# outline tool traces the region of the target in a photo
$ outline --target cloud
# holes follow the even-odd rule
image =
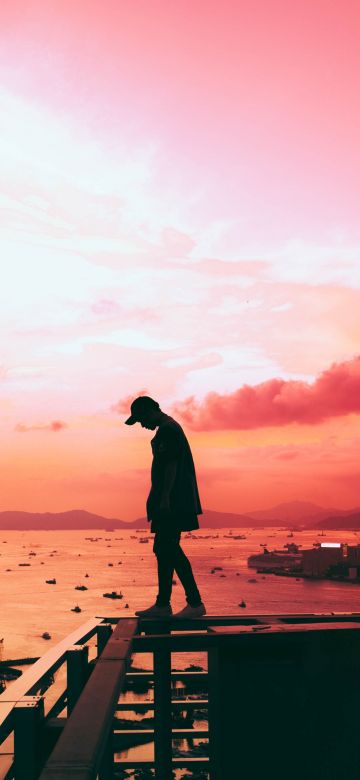
[[[287,461],[292,460],[298,457],[299,456],[299,452],[295,451],[286,451],[284,452],[279,454],[274,457],[278,460]]]
[[[192,266],[193,270],[213,276],[218,276],[225,278],[232,276],[245,276],[253,278],[259,277],[270,268],[269,262],[261,260],[245,260],[229,261],[216,258],[208,258],[196,261],[192,261]]]
[[[167,256],[178,257],[186,257],[195,246],[195,241],[188,235],[172,227],[165,227],[162,232],[162,240],[165,253]]]
[[[125,414],[129,417],[131,404],[136,397],[144,395],[149,395],[148,389],[140,389],[136,394],[128,396],[125,398],[120,400],[116,403],[111,406],[111,410],[119,414]]]
[[[317,378],[313,383],[275,378],[253,386],[244,385],[233,393],[224,396],[211,391],[200,404],[191,396],[181,402],[174,405],[173,409],[190,428],[201,431],[225,429],[240,430],[253,429],[270,426],[282,426],[293,423],[302,424],[317,424],[331,418],[360,412],[360,355],[352,360],[332,365]]]
[[[92,313],[96,315],[110,317],[115,317],[120,313],[122,313],[122,310],[119,304],[115,301],[110,299],[102,298],[93,303],[90,308]]]
[[[108,320],[115,322],[131,322],[142,323],[146,322],[155,323],[159,321],[160,317],[158,312],[150,307],[139,307],[127,308],[112,298],[100,298],[90,305],[89,310],[91,315],[95,315],[96,319]],[[87,322],[88,307],[82,303],[77,305],[78,310],[83,310],[82,322]],[[75,303],[72,308],[76,308]]]
[[[44,425],[36,425],[28,426],[20,423],[15,426],[15,430],[18,432],[28,432],[34,430],[46,430],[56,432],[63,429],[67,427],[67,425],[65,422],[58,420],[53,420],[50,424]]]
[[[349,489],[353,489],[357,490],[360,482],[360,472],[358,468],[357,470],[351,471],[347,473],[335,473],[332,478],[333,478],[335,482],[340,483]],[[357,506],[359,505],[357,501]]]

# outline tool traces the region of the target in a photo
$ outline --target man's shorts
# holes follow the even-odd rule
[[[161,514],[161,512],[153,512],[151,518],[151,527],[150,529],[151,533],[157,533],[163,531],[171,530],[175,532],[178,532],[190,530],[195,530],[199,528],[198,518],[196,513],[172,512],[168,515]]]

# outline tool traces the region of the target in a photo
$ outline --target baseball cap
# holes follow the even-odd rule
[[[159,403],[150,397],[146,396],[139,396],[132,402],[131,407],[131,415],[125,422],[125,424],[132,425],[137,422],[139,422],[139,416],[141,417],[142,414],[152,410],[156,410],[160,409]]]

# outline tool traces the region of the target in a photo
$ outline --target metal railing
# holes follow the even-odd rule
[[[58,725],[65,721],[55,717],[67,707],[69,715],[91,671],[92,662],[88,660],[89,645],[92,639],[96,638],[98,656],[100,656],[113,629],[101,618],[92,618],[66,637],[42,656],[25,672],[15,681],[6,686],[4,691],[0,694],[0,746],[8,745],[13,750],[8,753],[8,766],[5,776],[6,780],[15,777],[37,778],[40,755],[46,754],[53,744],[59,731]],[[45,694],[54,684],[54,674],[63,667],[66,671],[66,686],[59,694],[45,718]],[[37,744],[36,733],[42,732],[42,748]],[[7,757],[3,755],[4,762]]]
[[[311,614],[290,615],[214,616],[179,621],[174,618],[150,619],[106,617],[93,618],[54,647],[0,695],[0,745],[13,731],[14,737],[14,755],[5,780],[58,780],[63,777],[69,780],[112,780],[118,769],[154,768],[156,780],[170,780],[174,768],[203,769],[214,780],[220,779],[217,697],[216,663],[212,660],[221,648],[235,651],[256,633],[264,632],[278,624],[284,633],[291,624],[317,624],[340,631],[345,628],[360,630],[360,613]],[[66,662],[68,684],[48,713],[44,715],[44,691],[50,676]],[[171,712],[194,708],[208,709],[208,729],[175,728]],[[180,653],[206,652],[209,660],[207,671],[172,671],[171,654]],[[131,711],[154,711],[153,729],[126,729],[118,727],[116,712]],[[123,702],[121,696],[127,683],[136,680],[152,681],[154,689],[153,701]],[[205,739],[208,744],[208,755],[174,757],[172,747],[173,739]],[[199,699],[175,698],[172,683],[177,680],[202,682],[210,694]],[[130,735],[141,744],[144,739],[154,742],[154,758],[139,760],[121,757]],[[153,671],[135,672],[128,667],[133,653],[152,653]],[[88,660],[88,642],[97,636],[97,655],[92,662]],[[67,717],[59,717],[67,706]],[[113,754],[121,754],[116,762]]]

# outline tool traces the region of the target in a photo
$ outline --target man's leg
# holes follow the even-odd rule
[[[174,549],[174,554],[173,558],[174,568],[178,576],[185,591],[186,601],[193,607],[199,606],[202,602],[201,596],[197,587],[190,562],[180,545],[180,533],[179,536],[179,540]]]
[[[157,532],[155,535],[153,550],[157,558],[158,576],[158,594],[156,600],[157,606],[166,606],[170,604],[172,588],[172,582],[174,570],[174,560],[176,551],[179,544],[180,536],[179,532],[172,532],[167,529]]]

